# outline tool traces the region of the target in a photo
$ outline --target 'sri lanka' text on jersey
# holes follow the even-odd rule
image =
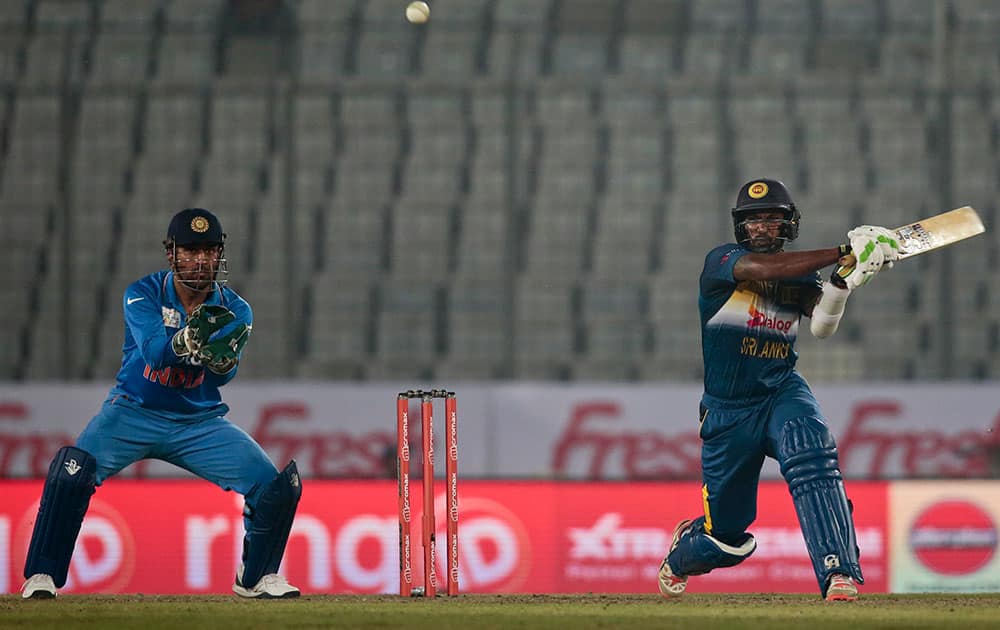
[[[186,325],[187,316],[174,287],[172,272],[163,270],[141,278],[126,289],[123,301],[125,324],[122,365],[117,376],[117,381],[108,398],[120,397],[145,410],[168,418],[188,420],[225,414],[229,409],[221,400],[219,389],[235,376],[237,367],[225,374],[216,374],[199,365],[188,356],[178,357],[173,350],[170,342],[175,333]],[[206,300],[206,304],[220,304],[230,309],[237,319],[229,326],[234,326],[241,322],[252,326],[252,312],[248,303],[229,287],[217,287]]]
[[[701,321],[706,406],[713,407],[757,399],[772,392],[793,372],[797,356],[794,346],[802,313],[801,298],[804,289],[821,287],[820,275],[816,273],[790,280],[774,281],[736,281],[733,276],[733,269],[737,261],[750,251],[740,245],[730,243],[715,248],[707,255],[700,279],[699,306]]]

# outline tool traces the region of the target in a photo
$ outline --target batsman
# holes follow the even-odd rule
[[[797,357],[794,347],[802,314],[811,318],[810,332],[825,339],[837,330],[848,296],[899,257],[899,247],[891,230],[874,226],[858,226],[847,233],[848,243],[826,249],[786,252],[783,247],[798,236],[801,215],[784,184],[774,179],[755,179],[741,186],[732,213],[736,242],[719,246],[708,252],[700,278],[699,304],[704,364],[704,391],[699,410],[703,485],[703,515],[678,523],[658,574],[658,586],[664,598],[682,595],[689,577],[740,564],[756,550],[756,539],[747,530],[756,518],[758,481],[765,456],[777,460],[792,497],[822,598],[829,600],[855,600],[863,580],[850,502],[845,493],[835,442],[807,382],[794,370]],[[822,282],[818,270],[837,264],[829,282]]]
[[[79,436],[75,445],[61,448],[51,463],[43,491],[24,568],[23,598],[52,598],[65,583],[76,540],[95,488],[133,462],[151,458],[170,462],[227,490],[234,490],[245,497],[242,561],[236,573],[233,592],[247,598],[296,598],[301,592],[277,574],[301,494],[301,481],[293,460],[280,473],[254,439],[224,418],[230,408],[222,402],[219,389],[236,376],[240,357],[252,329],[252,312],[248,303],[226,285],[225,235],[218,218],[208,210],[190,207],[176,214],[169,223],[164,248],[169,268],[141,278],[126,289],[122,302],[125,324],[122,363],[114,385],[100,410]]]

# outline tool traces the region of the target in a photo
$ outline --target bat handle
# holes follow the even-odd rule
[[[850,252],[839,258],[837,265],[831,275],[831,282],[836,286],[843,289],[846,288],[845,278],[853,272],[856,262],[856,257]]]

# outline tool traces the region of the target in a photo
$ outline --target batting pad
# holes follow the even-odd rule
[[[51,576],[56,587],[63,587],[66,582],[69,565],[78,535],[91,498],[95,491],[97,463],[94,457],[84,450],[68,446],[60,449],[51,463],[44,487],[23,574],[26,579],[39,572]]]
[[[779,451],[781,470],[788,484],[821,592],[825,595],[827,578],[832,574],[839,573],[853,577],[859,584],[864,582],[859,560],[859,552],[851,511],[842,480],[834,441],[825,424],[816,418],[796,418],[786,423]]]

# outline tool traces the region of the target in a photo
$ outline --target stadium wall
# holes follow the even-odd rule
[[[510,383],[457,384],[461,469],[462,478],[515,478],[591,480],[688,480],[701,478],[696,411],[702,388],[694,385],[639,385]],[[842,469],[848,479],[1000,478],[1000,404],[991,384],[880,384],[876,386],[818,386],[814,389],[839,445]],[[268,382],[226,386],[225,398],[231,408],[228,417],[251,434],[277,463],[295,457],[305,478],[386,478],[394,476],[395,394],[415,385],[299,383]],[[0,385],[0,478],[43,478],[57,449],[74,440],[107,395],[107,385]],[[162,461],[144,461],[123,471],[125,478],[183,477],[186,473]],[[775,463],[766,463],[763,478],[781,479]],[[411,417],[419,418],[419,401],[412,401]]]

